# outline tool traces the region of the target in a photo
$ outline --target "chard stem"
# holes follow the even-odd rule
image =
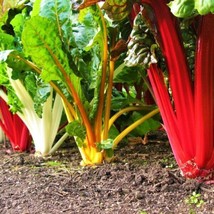
[[[213,97],[214,93],[214,62],[213,58],[214,54],[214,38],[213,34],[214,24],[214,15],[208,14],[209,15],[202,16],[200,21],[199,26],[196,55],[195,70],[195,113],[196,123],[195,127],[196,143],[196,155],[195,160],[199,168],[204,168],[210,169],[210,167],[214,167],[214,133],[213,129],[214,125],[214,101]]]
[[[114,149],[115,149],[120,141],[128,134],[138,126],[144,122],[148,119],[152,117],[158,113],[159,113],[159,109],[156,109],[152,111],[147,114],[140,119],[136,121],[132,124],[129,126],[124,130],[114,139],[113,148]]]
[[[163,54],[165,58],[168,72],[170,86],[172,90],[174,112],[176,119],[176,124],[177,128],[170,125],[170,121],[167,122],[165,126],[166,129],[169,134],[175,132],[171,129],[175,129],[179,137],[179,141],[175,140],[171,140],[171,144],[181,144],[174,147],[181,147],[186,154],[185,157],[187,157],[180,161],[184,162],[190,159],[194,158],[195,151],[195,147],[193,143],[194,139],[194,127],[195,123],[194,112],[194,107],[193,86],[190,74],[190,70],[188,66],[186,56],[182,42],[177,20],[171,13],[167,4],[168,0],[141,0],[141,2],[150,5],[155,15],[155,20],[150,20],[154,25],[155,23],[158,32],[155,36],[157,41],[158,41]],[[161,113],[163,116],[164,103],[160,108]],[[166,121],[168,118],[162,118]],[[171,136],[170,138],[172,139],[175,137]]]
[[[66,131],[63,136],[59,139],[51,149],[49,153],[48,154],[48,155],[52,155],[56,150],[57,152],[57,150],[62,144],[69,136],[69,135]]]
[[[108,124],[108,130],[110,129],[113,124],[121,115],[130,111],[135,111],[142,110],[146,107],[142,106],[132,106],[125,108],[121,110],[111,117]]]
[[[112,92],[113,82],[114,68],[115,62],[111,60],[110,63],[109,81],[108,86],[106,100],[105,110],[104,125],[103,139],[101,140],[106,140],[108,138],[109,124],[111,105],[111,100]]]
[[[108,56],[108,45],[107,32],[106,25],[104,17],[100,8],[98,6],[99,10],[102,24],[103,40],[103,44],[102,63],[102,73],[100,89],[99,96],[99,101],[97,111],[97,116],[96,114],[94,129],[95,129],[96,141],[99,142],[101,141],[102,122],[103,116],[103,111],[105,98],[105,94],[106,76],[107,72]]]
[[[50,81],[49,83],[52,87],[61,97],[63,101],[66,105],[67,106],[66,108],[70,110],[68,111],[67,112],[69,116],[69,118],[76,118],[77,116],[75,111],[73,107],[59,88],[53,81]],[[39,74],[41,74],[41,70],[33,63],[19,56],[17,56],[12,54],[10,55],[22,61],[32,68],[33,69]]]

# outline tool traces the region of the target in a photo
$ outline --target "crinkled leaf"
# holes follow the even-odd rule
[[[75,39],[75,41],[78,47],[79,48],[84,49],[85,47],[87,51],[88,47],[86,46],[92,45],[89,43],[93,43],[93,40],[95,35],[95,31],[94,27],[92,28],[87,27],[87,29],[85,26],[81,25],[77,25],[76,27],[73,27],[73,32]]]
[[[97,7],[92,7],[94,8],[89,7],[91,8],[86,8],[80,11],[78,18],[78,21],[81,22],[74,27],[73,28],[74,32],[73,32],[75,36],[75,40],[79,48],[82,48],[86,50],[87,51],[91,50],[96,44],[97,42],[101,48],[103,44],[102,31],[102,24],[100,18],[100,12]],[[78,44],[82,41],[83,42],[84,40],[84,44],[85,45],[81,46]],[[102,50],[102,48],[100,51],[101,54]]]
[[[131,11],[132,10],[132,6],[134,2],[133,0],[106,0],[103,6],[102,7],[107,13],[110,18],[115,21],[120,21],[127,17]]]
[[[144,12],[139,12],[139,14],[135,17],[132,31],[130,35],[130,39],[128,44],[127,46],[128,50],[127,52],[127,56],[124,61],[126,66],[132,67],[140,64],[144,66],[146,68],[148,68],[151,63],[155,63],[157,62],[155,54],[155,50],[157,47],[155,40],[153,36],[153,35],[149,29],[146,21],[142,13]]]
[[[84,81],[82,81],[82,85],[84,88],[85,95],[90,103],[89,114],[89,118],[93,119],[97,111],[99,100],[99,93],[100,83],[102,72],[101,67],[102,59],[102,55],[104,44],[103,33],[101,29],[102,27],[101,21],[96,17],[99,17],[99,11],[97,7],[90,8],[86,8],[81,11],[78,19],[82,25],[77,25],[76,28],[73,28],[74,30],[75,39],[77,44],[78,50],[75,50],[80,53],[78,55],[71,54],[75,58],[75,62],[78,66],[79,71],[84,79]],[[82,32],[79,31],[82,29]],[[84,42],[84,44],[80,42]]]
[[[98,22],[95,17],[96,17],[97,13],[97,7],[94,8],[86,8],[80,11],[80,12],[76,21],[73,21],[74,23],[72,27],[72,34],[74,38],[74,42],[73,47],[70,52],[73,61],[76,67],[77,71],[78,72],[74,71],[76,75],[83,78],[88,84],[94,82],[90,79],[93,77],[93,72],[97,72],[99,68],[100,62],[100,54],[102,45],[99,45],[100,41],[102,41],[101,37],[99,42],[98,34],[99,35],[100,30],[98,23]]]
[[[58,31],[59,38],[60,37],[64,44],[64,48],[67,48],[67,51],[71,45],[74,41],[73,42],[74,37],[72,29],[72,25],[75,20],[75,15],[74,17],[71,8],[70,0],[62,0],[64,1],[58,0],[54,0],[56,1],[50,0],[42,0],[40,3],[40,8],[39,15],[46,18],[54,22],[57,27]]]
[[[43,105],[46,101],[50,95],[50,93],[51,89],[49,84],[45,83],[39,78],[35,76],[35,73],[32,73],[32,72],[26,76],[24,80],[24,84],[26,89],[33,99],[34,103],[34,108],[39,117],[42,117],[43,109]]]
[[[54,22],[42,17],[38,16],[34,16],[29,20],[26,23],[22,36],[22,40],[24,48],[26,54],[30,56],[34,62],[38,67],[42,68],[42,78],[48,82],[52,80],[62,80],[62,76],[60,70],[61,68],[65,71],[69,72],[70,70],[68,59],[66,55],[62,49],[62,44],[59,36],[57,27]]]

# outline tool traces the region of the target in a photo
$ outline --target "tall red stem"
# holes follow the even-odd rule
[[[180,34],[178,27],[177,19],[172,15],[167,5],[168,2],[165,0],[142,0],[142,2],[150,6],[154,12],[157,30],[157,38],[160,44],[161,49],[166,61],[167,66],[170,85],[172,92],[174,106],[176,119],[177,129],[180,142],[170,142],[173,144],[180,144],[182,149],[186,152],[185,159],[180,162],[184,162],[189,159],[194,157],[195,151],[192,141],[194,141],[194,110],[193,87],[189,67],[188,67],[185,53]],[[174,129],[170,126],[165,129],[170,133],[169,129]]]
[[[23,122],[19,117],[18,115],[14,114],[13,114],[9,111],[9,107],[6,103],[1,97],[0,100],[0,112],[1,116],[0,121],[0,125],[5,134],[9,140],[14,151],[26,151],[29,149],[31,141],[31,139],[28,128],[26,126]]]
[[[213,34],[214,24],[214,15],[209,14],[201,17],[199,28],[197,44],[196,58],[195,67],[195,108],[196,116],[195,114],[196,122],[195,126],[196,144],[196,156],[195,160],[199,168],[205,168],[209,169],[214,163],[214,126],[214,38]],[[208,161],[212,159],[212,162]]]

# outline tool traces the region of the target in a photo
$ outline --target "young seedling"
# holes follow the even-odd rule
[[[193,206],[194,208],[194,206],[198,208],[200,207],[205,203],[203,199],[201,199],[201,195],[200,193],[196,193],[195,190],[189,197],[185,199],[185,203],[191,206],[191,207]]]

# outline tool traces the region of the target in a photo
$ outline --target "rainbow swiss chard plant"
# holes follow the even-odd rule
[[[24,23],[28,19],[31,8],[27,3],[25,6],[24,1],[20,5],[18,4],[16,9],[8,8],[0,20],[1,29],[0,32],[0,82],[0,97],[2,101],[2,118],[1,125],[7,134],[12,145],[20,141],[20,146],[14,146],[18,149],[24,148],[24,128],[28,127],[35,149],[35,153],[43,156],[52,154],[63,142],[69,134],[65,134],[55,143],[55,138],[58,133],[58,129],[60,124],[63,111],[63,105],[60,96],[54,92],[50,84],[44,82],[34,70],[38,68],[27,61],[22,52],[22,45],[20,36],[22,32]],[[4,102],[6,102],[12,112],[17,114],[11,115],[6,107]]]
[[[135,24],[139,23],[139,16],[150,29],[153,35],[154,40],[148,41],[148,31],[144,31],[141,36],[145,40],[138,40],[134,33],[130,35],[136,39],[131,39],[131,43],[141,41],[137,44],[142,46],[137,55],[139,59],[138,63],[144,65],[148,64],[148,74],[156,100],[158,106],[160,110],[165,128],[167,132],[174,155],[183,175],[188,178],[196,178],[199,180],[208,180],[213,179],[214,171],[214,101],[213,97],[214,91],[214,39],[212,30],[214,29],[214,15],[212,14],[214,5],[211,1],[198,1],[174,1],[170,2],[166,0],[140,0],[138,4],[137,8],[140,15],[136,17]],[[161,51],[164,61],[158,60],[159,52]],[[129,49],[128,53],[132,51],[135,46],[129,43]],[[191,34],[190,41],[185,41],[187,34]],[[130,64],[130,59],[128,56],[126,64]],[[167,76],[167,85],[164,76]],[[193,51],[191,47],[195,47]],[[193,42],[190,42],[191,38]]]
[[[6,17],[2,27],[3,32],[0,33],[0,40],[5,45],[1,49],[0,56],[3,74],[8,77],[11,86],[15,82],[23,84],[28,91],[35,95],[36,91],[41,88],[45,99],[50,92],[48,85],[50,84],[56,93],[56,97],[62,97],[64,109],[69,123],[65,130],[74,137],[82,157],[81,165],[90,165],[102,163],[103,159],[112,155],[112,151],[124,137],[139,125],[149,118],[159,113],[155,105],[148,108],[138,103],[126,101],[126,105],[121,107],[113,116],[111,115],[112,103],[113,80],[115,75],[115,70],[120,71],[122,66],[118,66],[117,61],[119,57],[121,48],[118,35],[112,35],[108,34],[112,26],[105,18],[101,8],[97,5],[88,6],[97,2],[93,1],[87,1],[81,7],[80,11],[73,11],[71,5],[71,0],[36,0],[31,4],[26,4],[22,11],[9,19]],[[120,133],[116,129],[113,124],[122,115],[135,110],[146,110],[146,116],[139,118],[139,115],[135,115],[136,120]],[[36,99],[30,99],[31,108],[36,103]],[[37,87],[37,79],[44,88]],[[15,92],[19,89],[13,86]],[[42,124],[48,128],[49,124]],[[46,103],[42,102],[38,107]],[[10,35],[15,33],[15,37]],[[24,88],[18,92],[23,92]],[[19,108],[24,112],[24,108]]]
[[[54,142],[60,124],[63,107],[60,96],[58,95],[54,96],[53,89],[47,84],[43,84],[38,80],[37,82],[33,77],[30,81],[29,75],[25,80],[15,79],[12,78],[12,69],[8,67],[0,56],[0,66],[1,70],[0,75],[1,77],[0,84],[7,88],[7,94],[4,89],[0,89],[1,109],[2,119],[0,123],[8,138],[14,150],[24,151],[31,140],[33,141],[36,154],[44,156],[51,154],[62,144],[67,135],[65,133],[56,143]],[[9,110],[9,106],[13,112],[12,114]],[[30,131],[30,136],[28,139],[29,133]],[[25,82],[27,79],[28,83]]]

